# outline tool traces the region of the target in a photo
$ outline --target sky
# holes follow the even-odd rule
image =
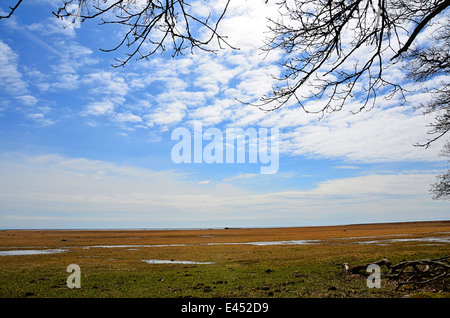
[[[428,124],[434,120],[416,108],[430,97],[425,93],[439,78],[417,84],[407,82],[401,62],[385,72],[390,78],[400,81],[408,90],[404,104],[399,96],[384,100],[382,92],[373,108],[353,114],[362,105],[363,97],[358,94],[340,111],[327,114],[319,120],[319,115],[305,112],[296,103],[289,103],[277,110],[268,112],[242,102],[255,102],[277,84],[273,77],[282,74],[278,63],[283,52],[262,53],[261,48],[267,36],[267,17],[277,17],[276,4],[263,1],[232,1],[219,29],[238,50],[225,47],[215,54],[198,50],[173,58],[169,52],[152,55],[148,60],[131,59],[124,67],[114,68],[115,58],[123,58],[127,51],[103,52],[120,42],[123,29],[90,20],[74,26],[51,15],[61,2],[57,0],[36,0],[23,2],[10,19],[0,20],[0,229],[74,229],[272,227],[439,220],[449,220],[450,202],[432,199],[429,190],[437,175],[447,169],[449,163],[439,155],[444,141],[439,140],[426,149],[413,145],[428,141]],[[259,152],[246,151],[244,160],[227,160],[228,137],[234,137],[243,132],[257,132],[256,144]],[[191,10],[201,16],[219,14],[224,2],[193,1]],[[313,108],[324,104],[324,100],[306,100],[304,105]],[[0,12],[6,12],[10,1],[1,2]],[[417,41],[426,43],[428,34],[421,34]],[[237,145],[230,153],[237,156],[239,149]],[[273,169],[268,173],[262,173],[271,163]],[[267,133],[268,140],[263,139],[261,133]],[[257,159],[250,160],[251,152]]]

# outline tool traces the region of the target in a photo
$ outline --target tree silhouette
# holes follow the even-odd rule
[[[409,61],[408,65],[409,77],[417,81],[424,81],[439,75],[445,75],[450,74],[450,26],[447,18],[447,23],[436,30],[433,35],[432,43],[427,49],[414,49],[408,57]],[[419,105],[426,114],[434,114],[435,121],[429,124],[430,129],[428,133],[434,137],[425,143],[417,145],[427,148],[436,140],[446,135],[450,130],[450,82],[443,80],[431,91],[432,97],[428,103]],[[431,191],[434,199],[450,199],[450,169],[446,169],[448,171],[437,176],[437,182],[432,185]],[[448,138],[440,155],[450,158],[450,142]]]
[[[304,101],[314,98],[320,98],[325,101],[322,109],[312,111],[323,113],[342,109],[346,102],[362,89],[366,95],[361,110],[375,103],[378,91],[390,89],[388,96],[405,91],[401,86],[385,76],[386,68],[407,57],[408,53],[419,33],[427,28],[432,20],[450,6],[450,0],[419,1],[385,0],[342,0],[338,1],[324,0],[302,0],[290,1],[282,0],[280,4],[280,19],[270,21],[271,36],[263,49],[267,51],[278,49],[283,51],[285,58],[281,65],[284,71],[278,79],[280,83],[271,94],[263,97],[259,105],[267,110],[277,109],[293,99],[308,111],[304,106]]]
[[[283,70],[282,75],[277,78],[279,83],[269,95],[263,96],[259,102],[253,104],[267,111],[272,111],[294,101],[306,111],[322,114],[340,110],[357,94],[357,98],[363,100],[359,111],[374,106],[379,94],[391,99],[395,94],[401,94],[402,101],[406,102],[405,90],[389,73],[387,69],[402,61],[406,62],[406,76],[414,82],[419,82],[442,75],[448,75],[450,70],[450,24],[449,13],[450,0],[302,0],[281,0],[279,4],[279,19],[270,21],[269,27],[271,36],[264,47],[265,51],[281,50],[285,58],[280,64]],[[429,103],[419,106],[427,114],[434,114],[435,120],[430,126],[429,134],[434,136],[425,143],[416,145],[428,148],[430,144],[448,134],[450,127],[450,84],[445,76],[430,92],[432,97]],[[450,169],[447,172],[438,176],[438,181],[432,187],[433,198],[450,198]],[[425,45],[415,45],[419,34],[432,26],[434,31]],[[319,109],[307,109],[305,101],[319,99],[324,102]],[[450,144],[448,140],[442,154],[449,156]]]

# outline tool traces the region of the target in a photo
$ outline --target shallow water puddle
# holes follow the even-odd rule
[[[318,240],[290,240],[286,241],[258,241],[254,242],[234,243],[223,243],[226,244],[242,244],[262,246],[271,245],[297,245],[312,244],[319,243],[322,241]]]
[[[418,238],[408,238],[404,235],[389,235],[388,237],[378,236],[335,238],[328,240],[295,240],[273,241],[234,242],[216,242],[196,244],[166,244],[144,245],[96,245],[81,247],[72,247],[85,249],[96,248],[124,248],[130,251],[138,250],[140,248],[174,247],[187,246],[197,246],[201,245],[205,246],[218,245],[249,245],[262,246],[285,245],[327,244],[381,244],[386,245],[399,242],[418,242],[444,244],[450,243],[450,236],[441,236]],[[0,256],[30,255],[49,254],[60,253],[67,252],[71,247],[64,249],[29,249],[7,250],[0,251]],[[142,260],[145,262],[156,264],[206,264],[197,262],[183,261],[158,260]],[[388,238],[394,236],[403,236],[403,238]],[[367,240],[360,240],[362,239],[369,239]],[[1,247],[6,249],[7,247]]]
[[[84,247],[84,249],[97,248],[124,248],[133,249],[149,247],[166,247],[175,246],[173,247],[180,246],[189,246],[186,244],[158,244],[156,245],[98,245],[88,246]]]
[[[265,241],[243,242],[214,242],[210,243],[190,244],[166,244],[144,245],[101,245],[87,246],[83,249],[98,248],[126,248],[131,249],[135,248],[156,247],[175,247],[186,246],[209,245],[257,245],[261,246],[266,245],[298,245],[307,244],[320,243],[320,240],[292,240],[288,241]]]
[[[441,237],[435,237],[417,238],[413,238],[383,239],[367,241],[361,241],[355,243],[359,244],[387,244],[399,242],[420,242],[441,243],[450,243],[450,237],[448,236],[445,236]]]
[[[148,260],[141,260],[149,264],[202,264],[200,265],[207,264],[215,264],[212,262],[204,262],[186,261],[181,261],[169,260],[165,260],[152,259]]]
[[[16,250],[0,251],[0,256],[6,256],[25,255],[30,255],[49,254],[62,253],[68,251],[64,249],[46,249],[44,250]]]

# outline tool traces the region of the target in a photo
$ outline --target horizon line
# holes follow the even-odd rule
[[[248,226],[237,226],[205,227],[176,227],[172,228],[166,227],[157,228],[159,227],[151,228],[140,227],[132,228],[133,227],[125,228],[28,228],[10,228],[0,229],[0,231],[71,231],[152,231],[191,230],[219,230],[248,229],[271,229],[294,228],[323,227],[355,226],[362,225],[393,224],[416,223],[450,222],[450,219],[436,219],[438,220],[404,221],[369,222],[365,223],[353,223],[322,225],[303,225],[281,226],[256,226],[252,227]]]

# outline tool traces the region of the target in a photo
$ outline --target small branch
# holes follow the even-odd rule
[[[413,284],[420,285],[422,286],[445,278],[450,277],[450,254],[443,257],[435,259],[426,259],[407,261],[403,261],[397,264],[392,264],[389,260],[385,259],[372,263],[357,265],[350,267],[346,262],[344,265],[344,272],[349,273],[363,275],[367,275],[366,269],[370,264],[375,264],[381,267],[385,265],[388,271],[385,275],[388,279],[395,280],[397,281],[397,289],[404,285]]]
[[[443,2],[420,22],[416,27],[411,35],[408,39],[404,46],[398,51],[396,55],[391,58],[391,60],[393,60],[400,56],[403,53],[407,51],[417,36],[426,25],[427,24],[436,16],[450,6],[450,0],[446,0]]]
[[[353,274],[361,274],[362,271],[366,272],[367,267],[372,264],[375,264],[381,267],[382,266],[386,266],[387,268],[391,268],[392,264],[389,260],[385,259],[375,262],[361,265],[357,265],[348,268],[347,272],[349,272]]]
[[[15,6],[13,7],[9,7],[11,11],[10,12],[8,15],[4,16],[0,16],[0,19],[10,18],[15,11],[18,7],[21,4],[22,0],[18,0]]]

